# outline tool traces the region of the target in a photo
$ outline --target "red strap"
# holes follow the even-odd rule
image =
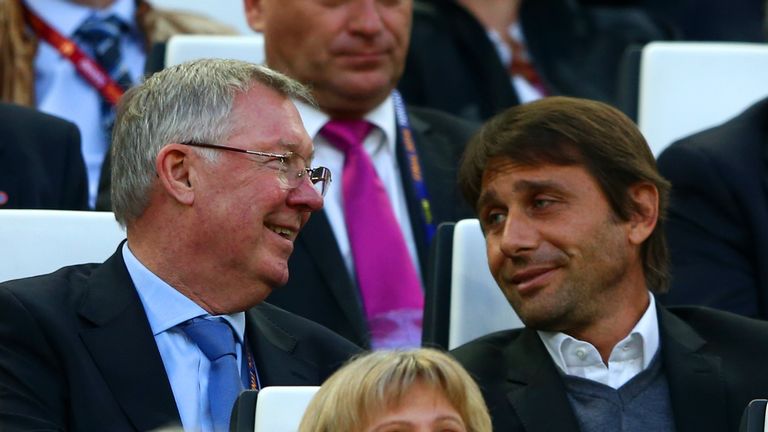
[[[97,90],[107,102],[114,106],[120,98],[124,92],[120,85],[112,79],[108,73],[102,67],[71,40],[61,34],[38,16],[22,2],[25,19],[39,37],[43,39],[56,49],[73,64],[79,74]]]

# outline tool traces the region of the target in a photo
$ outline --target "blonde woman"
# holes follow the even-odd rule
[[[419,349],[408,351],[377,351],[357,357],[330,377],[322,386],[308,407],[300,426],[299,432],[384,432],[405,430],[414,432],[429,431],[452,432],[491,432],[492,428],[488,412],[478,387],[466,371],[448,355],[433,349]]]

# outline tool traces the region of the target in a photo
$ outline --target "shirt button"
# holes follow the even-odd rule
[[[575,353],[577,357],[581,360],[584,360],[586,356],[586,354],[585,350],[580,348],[581,349],[577,349]]]
[[[629,344],[625,345],[621,348],[625,351],[629,351],[631,347],[630,346]]]

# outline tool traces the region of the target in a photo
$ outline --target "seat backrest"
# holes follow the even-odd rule
[[[768,411],[766,408],[768,400],[764,399],[754,399],[748,404],[743,413],[740,425],[739,432],[768,432]]]
[[[112,212],[69,211],[57,210],[0,210],[0,282],[7,280],[49,273],[67,265],[95,262],[102,262],[115,252],[119,244],[126,236],[123,229],[116,221]]]
[[[148,0],[152,5],[157,8],[190,12],[196,13],[230,26],[234,28],[243,34],[252,34],[253,31],[247,22],[243,0]]]
[[[452,247],[455,222],[445,222],[438,225],[431,247],[427,272],[427,281],[425,289],[425,302],[424,309],[422,346],[443,348],[448,350],[448,339],[450,318],[451,284],[452,263],[453,257]]]
[[[671,143],[686,136],[721,123],[735,116],[749,106],[768,95],[768,81],[765,77],[765,72],[768,68],[768,45],[747,43],[665,42],[652,42],[643,48],[640,69],[638,113],[638,125],[656,156]]]
[[[476,338],[500,330],[523,327],[522,323],[502,293],[491,274],[488,265],[485,241],[477,219],[468,219],[457,222],[454,228],[450,311],[449,350]]]
[[[256,399],[255,421],[254,432],[296,432],[308,405],[318,390],[320,386],[272,386],[261,389]]]
[[[217,58],[241,60],[259,64],[264,63],[264,40],[261,34],[235,36],[225,35],[174,35],[168,41],[165,51],[165,67],[171,66],[185,62],[205,58]]]

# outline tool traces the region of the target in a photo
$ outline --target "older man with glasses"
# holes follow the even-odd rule
[[[243,388],[257,389],[269,385],[318,385],[358,348],[323,327],[262,302],[266,296],[288,280],[288,262],[295,238],[314,210],[320,210],[331,173],[324,167],[310,168],[314,149],[292,100],[310,101],[306,89],[295,81],[261,66],[227,60],[205,60],[173,67],[151,77],[127,93],[120,102],[113,140],[112,196],[116,218],[127,227],[127,240],[106,263],[69,266],[49,275],[0,284],[0,430],[148,430],[176,424],[187,430],[212,431],[227,430],[234,399]]]

